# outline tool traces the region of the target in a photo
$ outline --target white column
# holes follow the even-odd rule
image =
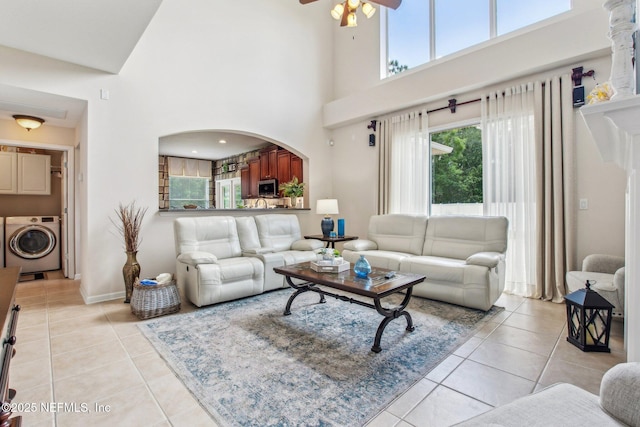
[[[640,96],[636,95],[628,98],[584,106],[580,111],[594,139],[604,161],[614,162],[627,171],[627,185],[625,226],[625,345],[627,352],[627,361],[640,362],[640,282],[638,284],[640,263],[640,180],[638,174],[640,170],[640,101]]]

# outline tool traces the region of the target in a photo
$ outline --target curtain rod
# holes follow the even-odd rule
[[[478,98],[458,103],[455,98],[448,99],[448,105],[446,106],[433,109],[425,111],[427,114],[449,109],[453,115],[456,111],[457,106],[465,105],[481,101],[483,98]],[[571,77],[575,85],[577,81],[576,79],[586,76],[593,76],[595,71],[591,70],[585,73],[582,73],[582,67],[574,69]],[[375,132],[377,129],[377,125],[378,119],[370,120],[370,124],[366,126]],[[540,83],[542,87],[545,87],[545,83],[544,81]],[[504,96],[505,94],[505,90],[500,93]],[[418,113],[419,116],[422,116],[422,113]],[[485,98],[489,99],[489,95]]]

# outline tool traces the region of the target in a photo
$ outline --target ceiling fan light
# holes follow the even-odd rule
[[[358,8],[360,4],[360,0],[347,0],[347,4],[350,10],[354,10]]]
[[[357,18],[355,13],[354,12],[350,12],[348,15],[347,20],[347,26],[350,27],[356,27],[357,25]]]
[[[339,20],[340,20],[344,12],[344,8],[343,4],[339,3],[331,10],[331,15],[334,19]]]
[[[376,12],[376,8],[374,7],[369,3],[362,2],[362,11],[367,18],[371,18],[375,13]]]
[[[24,115],[13,115],[13,118],[16,120],[17,124],[24,128],[28,131],[38,128],[45,122],[45,120],[37,117]]]

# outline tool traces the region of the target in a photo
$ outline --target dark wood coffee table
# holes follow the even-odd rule
[[[406,330],[410,332],[415,330],[411,316],[405,309],[411,299],[413,286],[423,281],[426,276],[408,273],[398,273],[392,278],[388,279],[384,277],[390,270],[379,268],[374,268],[367,279],[358,278],[352,269],[339,273],[316,272],[309,267],[311,263],[307,262],[273,269],[275,272],[284,275],[288,284],[296,291],[290,296],[283,315],[291,315],[291,306],[295,298],[302,293],[311,291],[320,294],[320,303],[325,303],[325,295],[344,301],[375,309],[379,313],[384,317],[377,330],[371,350],[377,353],[381,351],[380,341],[385,328],[393,320],[401,316],[405,316],[407,323]],[[381,302],[383,298],[401,291],[405,291],[405,295],[402,301],[398,306],[391,308],[383,308]],[[373,304],[348,297],[344,295],[332,293],[322,289],[319,285],[374,299]],[[305,281],[301,283],[293,283],[293,278]]]

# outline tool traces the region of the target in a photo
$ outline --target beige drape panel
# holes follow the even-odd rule
[[[567,75],[536,83],[535,94],[536,152],[537,224],[537,245],[536,298],[558,302],[562,302],[565,291],[565,274],[568,267],[573,267],[575,216],[573,211],[574,193],[574,129],[571,78]]]
[[[390,129],[391,119],[389,118],[378,121],[378,144],[379,148],[378,169],[378,214],[389,214],[390,173],[390,158],[391,134]]]

